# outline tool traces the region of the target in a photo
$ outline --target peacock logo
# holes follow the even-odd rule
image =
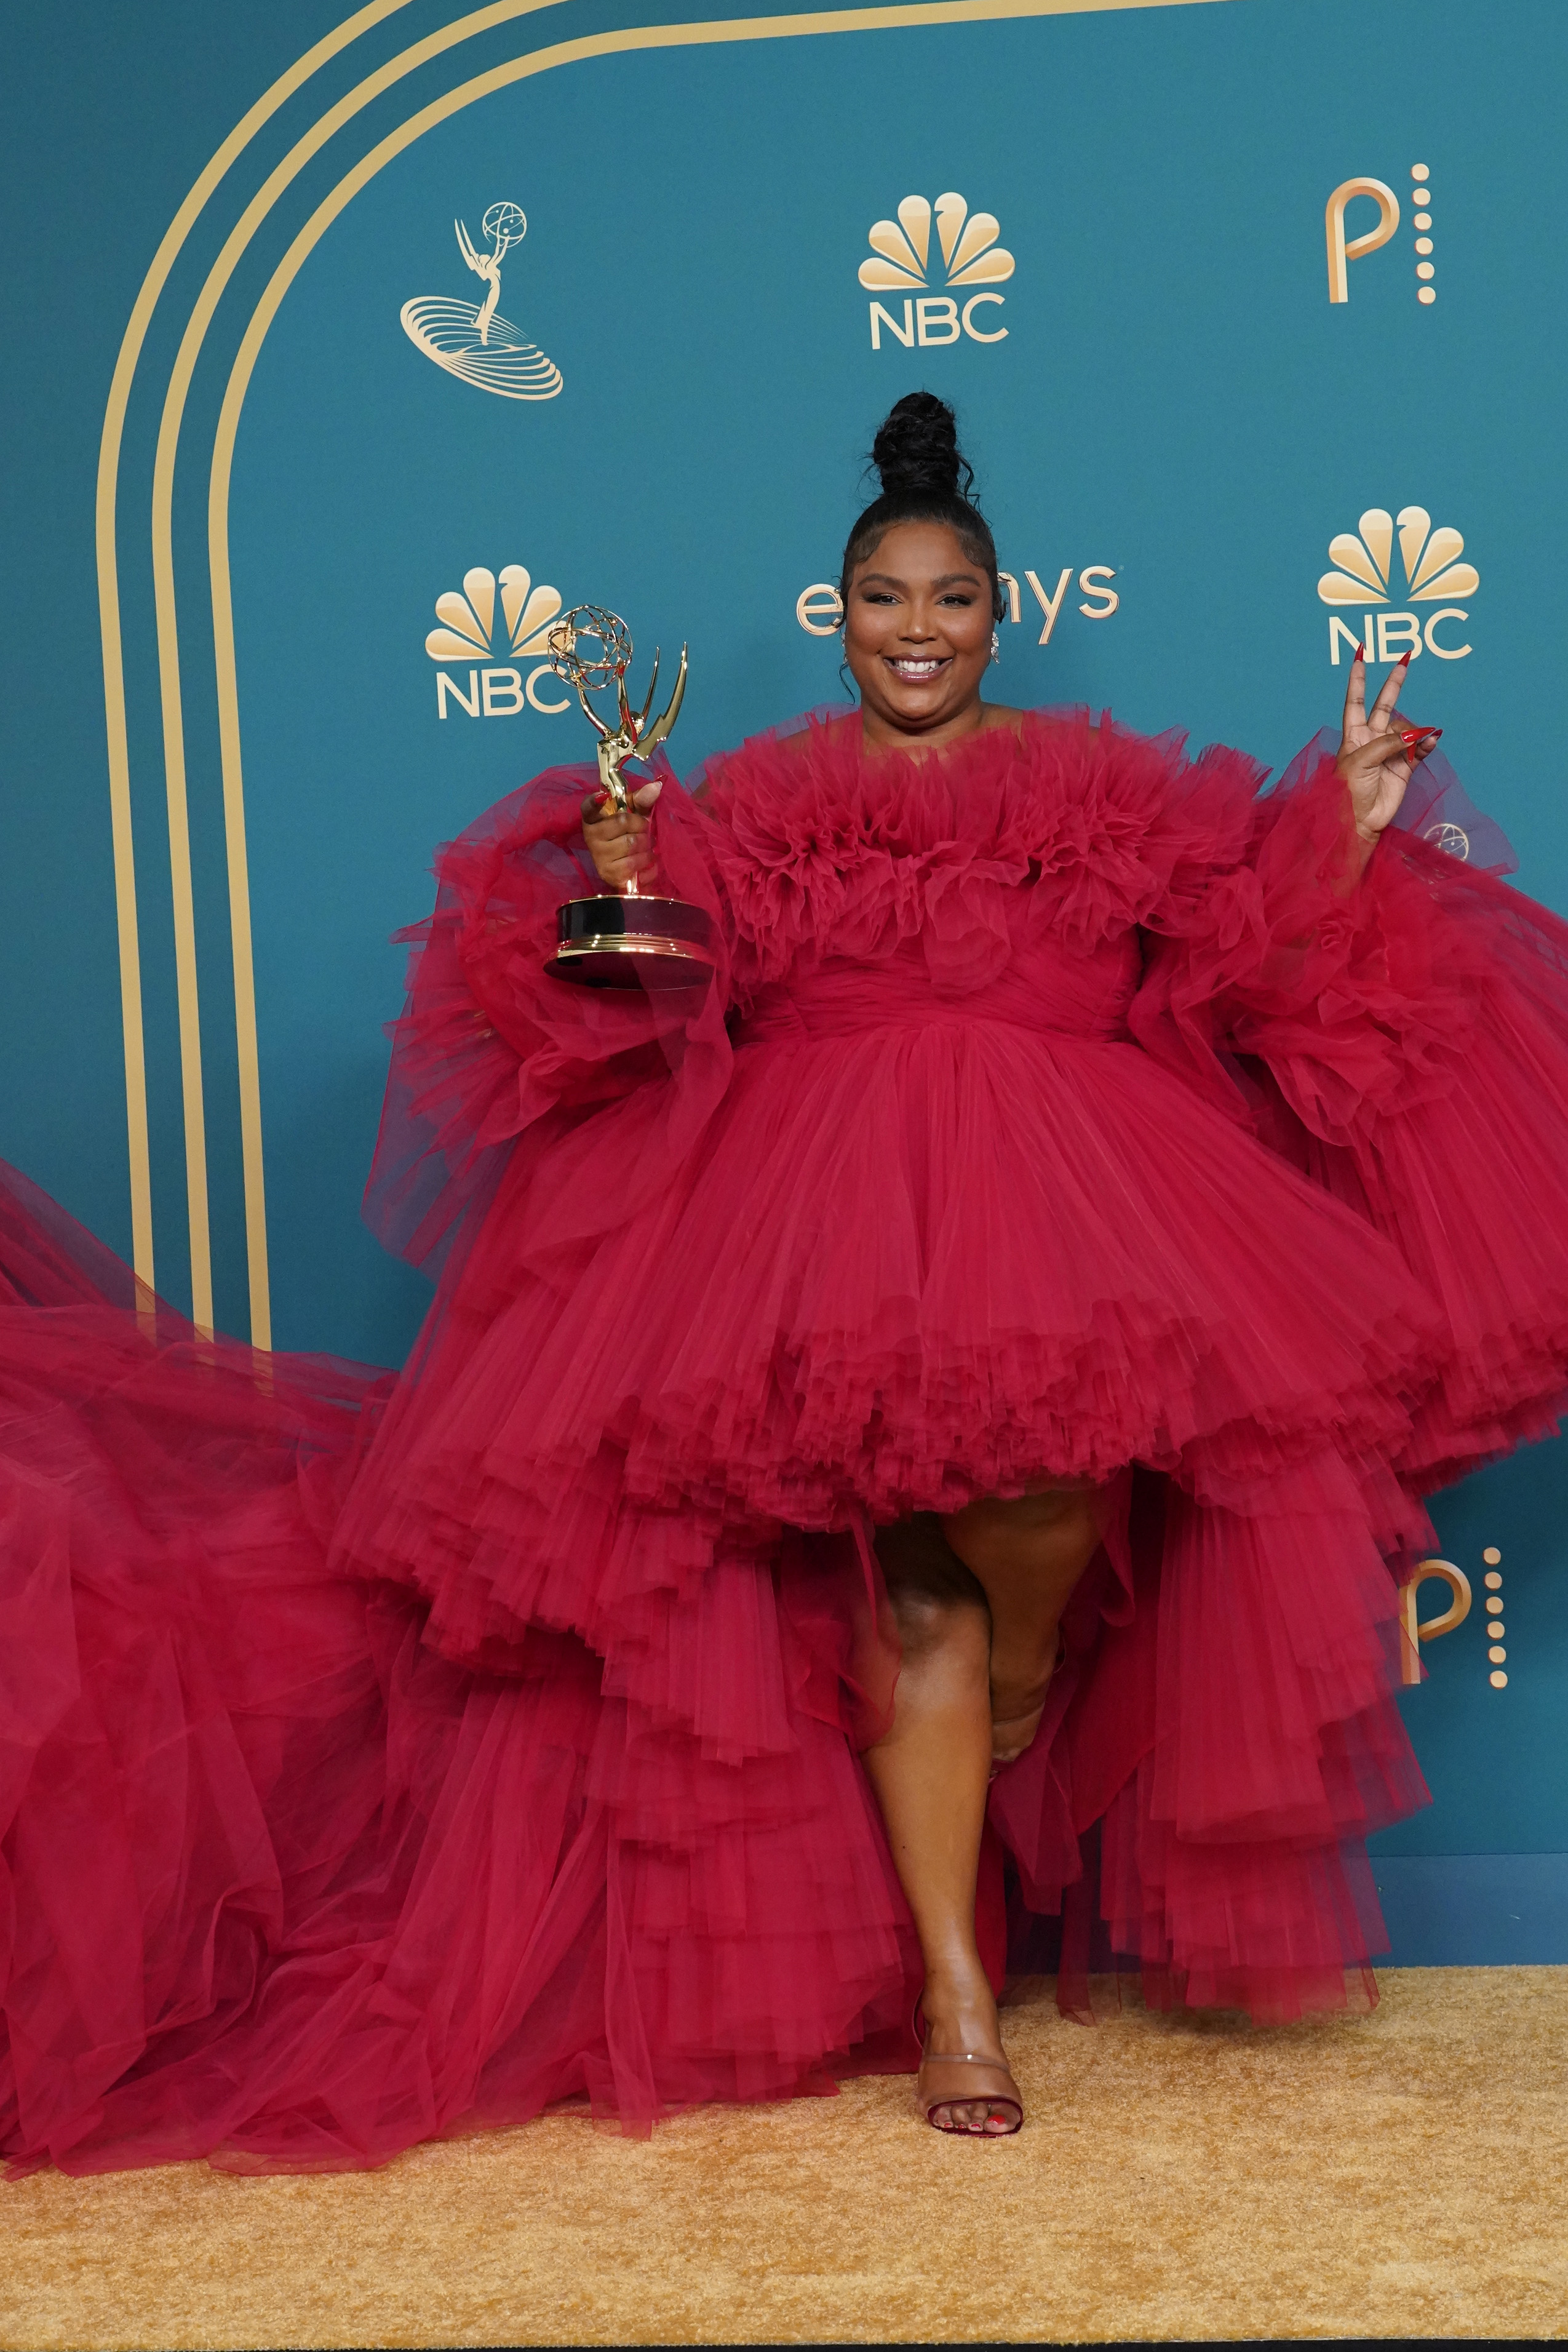
[[[1005,298],[991,290],[976,291],[959,301],[965,289],[992,289],[1012,278],[1016,265],[1013,255],[999,245],[1000,225],[994,214],[970,211],[966,197],[951,191],[937,197],[935,205],[924,195],[907,194],[898,205],[895,219],[874,222],[867,236],[873,255],[859,266],[861,287],[873,294],[927,289],[934,279],[955,293],[910,292],[902,302],[902,319],[878,299],[869,305],[871,344],[880,351],[883,327],[905,348],[957,343],[964,335],[981,344],[1005,340],[1007,327],[976,322],[981,306],[1000,309]],[[934,221],[936,250],[931,248]]]
[[[1469,612],[1453,600],[1471,597],[1479,588],[1479,575],[1473,563],[1462,561],[1465,543],[1460,532],[1448,526],[1433,527],[1427,509],[1412,505],[1400,509],[1396,519],[1385,509],[1372,509],[1361,515],[1356,531],[1333,537],[1326,551],[1334,568],[1320,578],[1317,593],[1324,605],[1364,607],[1359,629],[1331,618],[1329,634],[1331,660],[1337,667],[1342,643],[1351,651],[1359,641],[1382,663],[1419,655],[1424,648],[1442,659],[1465,658],[1473,647],[1438,641],[1438,624],[1468,621]],[[1391,581],[1396,527],[1406,603],[1440,605],[1424,622],[1414,613],[1376,610],[1393,603]]]
[[[434,662],[469,664],[465,688],[444,668],[437,675],[438,716],[447,718],[449,697],[470,717],[517,715],[527,705],[547,716],[567,709],[570,698],[540,698],[541,681],[558,682],[548,658],[549,627],[562,609],[563,597],[554,586],[535,583],[521,564],[509,564],[497,574],[481,566],[465,573],[461,590],[445,592],[436,599],[434,610],[440,625],[426,635],[424,650]],[[517,664],[537,663],[525,679]]]

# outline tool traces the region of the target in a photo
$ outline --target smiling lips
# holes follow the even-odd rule
[[[947,657],[887,657],[889,666],[898,677],[911,682],[925,682],[935,678],[946,665]]]

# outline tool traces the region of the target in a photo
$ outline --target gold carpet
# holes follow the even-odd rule
[[[1092,2031],[1059,2021],[1041,1986],[1009,2015],[1009,2041],[1030,2117],[1019,2137],[986,2145],[939,2137],[916,2121],[906,2078],[852,2082],[838,2099],[688,2114],[638,2143],[570,2117],[415,2150],[378,2174],[244,2180],[193,2166],[76,2182],[47,2174],[0,2189],[0,2342],[11,2352],[120,2347],[392,2347],[1568,2335],[1568,1967],[1390,1971],[1375,2013],[1256,2032],[1230,2019],[1156,2018],[1133,2004]]]

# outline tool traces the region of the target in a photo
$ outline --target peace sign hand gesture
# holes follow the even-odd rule
[[[1441,732],[1440,729],[1411,727],[1396,707],[1407,674],[1409,655],[1392,669],[1369,714],[1364,708],[1364,656],[1359,646],[1351,667],[1343,713],[1342,740],[1336,766],[1349,791],[1356,832],[1368,853],[1397,814],[1415,765],[1433,749]]]

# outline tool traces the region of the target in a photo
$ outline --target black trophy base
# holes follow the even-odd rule
[[[640,990],[654,992],[706,987],[716,963],[711,919],[702,908],[678,899],[648,896],[624,897],[609,894],[563,903],[558,910],[559,947],[544,967],[549,974],[567,982],[602,989]]]

